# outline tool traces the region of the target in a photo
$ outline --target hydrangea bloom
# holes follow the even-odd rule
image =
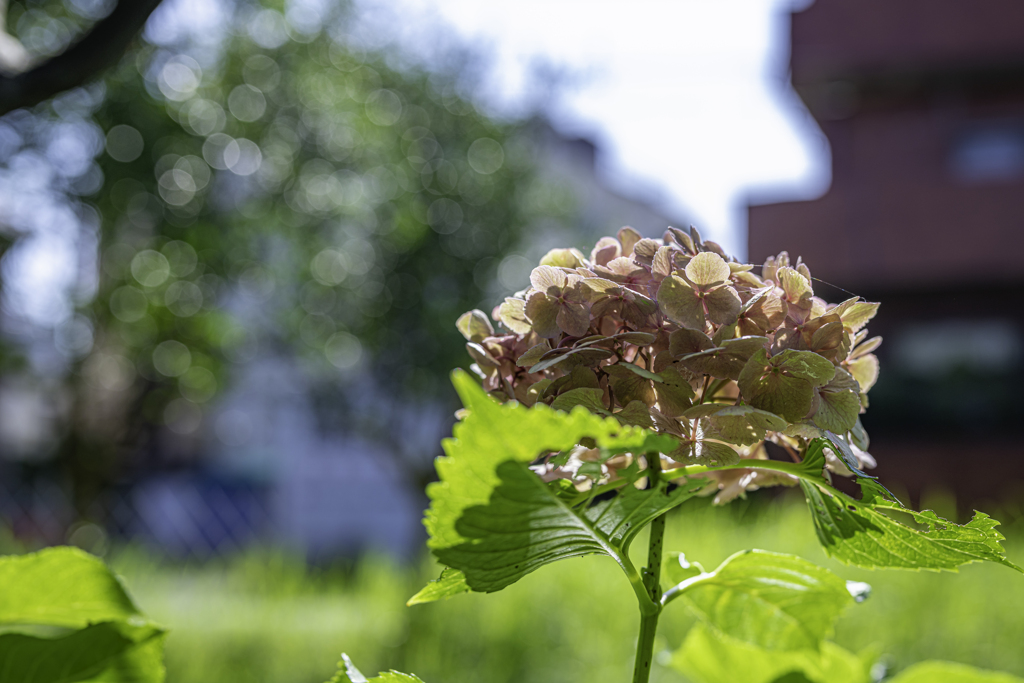
[[[501,401],[513,400],[529,406],[540,402],[565,411],[578,407],[676,437],[678,447],[662,456],[666,471],[684,464],[724,465],[768,457],[764,444],[771,441],[796,458],[807,440],[829,434],[844,452],[828,454],[829,469],[843,476],[873,463],[859,415],[867,407],[867,392],[878,376],[878,363],[873,353],[881,338],[868,339],[865,327],[879,306],[856,297],[833,305],[816,296],[808,266],[782,252],[759,268],[727,257],[716,243],[702,240],[698,232],[669,228],[660,240],[644,238],[627,226],[614,237],[601,238],[588,257],[576,249],[552,249],[531,274],[530,287],[507,298],[490,315],[505,331],[497,332],[486,314],[474,309],[457,321],[485,389]],[[533,468],[546,479],[567,478],[582,488],[614,479],[634,462],[631,454],[604,454],[583,444],[571,453],[549,454]],[[762,486],[796,483],[786,474],[760,470],[737,469],[707,474],[718,503]]]

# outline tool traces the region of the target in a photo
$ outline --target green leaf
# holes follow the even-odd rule
[[[666,556],[663,569],[663,576],[670,584],[677,584],[704,573],[704,569],[699,563],[688,561],[683,553],[679,552],[668,552]]]
[[[446,566],[438,579],[431,581],[422,589],[407,601],[406,605],[411,606],[449,598],[470,590],[466,583],[464,573]]]
[[[828,641],[824,642],[819,650],[778,651],[765,649],[721,635],[699,622],[690,631],[682,646],[672,659],[672,667],[696,683],[776,683],[806,681],[817,683],[868,683],[873,680],[870,674],[871,661],[862,658]]]
[[[979,669],[958,663],[938,661],[926,661],[911,666],[892,679],[888,679],[890,683],[1024,683],[1024,679],[1005,673]]]
[[[163,631],[157,627],[114,622],[104,622],[91,625],[65,636],[54,638],[44,638],[16,633],[0,634],[0,683],[156,683],[164,681],[164,667],[162,661]],[[136,617],[139,622],[145,623],[143,619]]]
[[[828,442],[827,446],[836,454],[851,471],[862,477],[866,477],[872,479],[878,478],[867,474],[860,469],[860,461],[844,438],[835,434],[830,431],[826,431],[825,434]]]
[[[556,486],[546,484],[527,466],[542,453],[566,451],[587,437],[605,451],[643,453],[665,451],[677,444],[673,438],[622,424],[613,419],[600,417],[578,407],[567,414],[542,405],[531,408],[494,402],[465,372],[455,371],[452,379],[468,413],[454,428],[454,437],[443,442],[446,455],[436,461],[440,481],[427,487],[431,504],[424,521],[430,536],[428,545],[442,563],[465,574],[466,583],[473,591],[496,592],[543,565],[564,558],[593,553],[607,554],[625,567],[630,562],[625,553],[632,536],[657,515],[694,495],[704,483],[668,491],[665,485],[645,491],[628,490],[594,507],[572,506]]]
[[[343,653],[342,660],[338,663],[339,671],[326,683],[423,683],[419,678],[413,675],[401,673],[394,671],[382,672],[372,679],[367,679],[354,665],[348,655]]]
[[[779,650],[816,649],[831,632],[834,621],[843,609],[854,601],[844,581],[831,572],[798,557],[759,550],[747,550],[736,554],[725,560],[716,570],[687,579],[665,594],[668,600],[680,595],[698,617],[728,636],[766,648]]]
[[[25,555],[0,557],[0,624],[40,624],[76,628],[103,621],[122,621],[142,617],[120,583],[101,560],[76,548],[68,547],[56,547]]]
[[[458,519],[457,530],[465,541],[444,548],[432,538],[431,547],[440,561],[465,572],[467,585],[474,591],[489,592],[500,590],[546,564],[565,558],[601,552],[621,563],[628,543],[639,530],[656,516],[694,495],[703,485],[666,491],[665,487],[641,492],[629,487],[609,501],[581,510],[572,508],[522,463],[507,461],[497,467],[495,473],[499,481],[487,504],[466,508]]]
[[[955,570],[959,565],[979,561],[996,562],[1020,571],[1024,571],[1008,560],[1000,544],[1004,537],[994,529],[999,523],[983,513],[977,512],[969,523],[961,526],[940,518],[932,511],[914,512],[886,499],[884,490],[871,480],[859,479],[863,495],[862,500],[842,499],[806,482],[800,482],[811,510],[818,537],[827,554],[845,563],[868,568],[895,568],[941,570]],[[890,513],[905,513],[913,521],[928,528],[920,530],[894,520]]]

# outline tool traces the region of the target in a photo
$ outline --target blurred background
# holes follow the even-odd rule
[[[505,293],[525,287],[531,267],[552,246],[588,246],[627,224],[654,238],[667,227],[693,224],[732,253],[756,263],[784,248],[809,261],[818,294],[835,303],[855,293],[884,304],[870,330],[884,337],[879,377],[865,421],[880,475],[913,503],[961,519],[978,507],[1005,521],[1011,558],[1024,552],[1024,454],[1016,387],[1024,386],[1024,8],[1013,0],[966,4],[950,0],[759,0],[640,2],[413,0],[0,0],[0,548],[10,552],[69,542],[106,556],[125,574],[143,607],[171,627],[167,663],[171,681],[320,681],[344,647],[368,670],[393,666],[435,681],[602,680],[629,669],[632,621],[580,640],[578,629],[613,620],[630,591],[592,590],[556,571],[543,571],[503,595],[406,610],[401,604],[435,569],[423,558],[422,495],[456,404],[447,372],[469,363],[453,321],[469,308],[491,309]],[[837,637],[847,647],[877,646],[896,665],[935,656],[1024,674],[1024,656],[1005,634],[1020,631],[1024,589],[1002,568],[971,567],[955,578],[840,572],[875,584],[877,598],[843,622]],[[706,531],[678,539],[713,563],[750,544],[822,560],[799,502],[764,491],[726,511],[683,510]],[[571,561],[599,583],[615,579],[599,560]],[[680,615],[660,648],[677,646],[688,617]],[[554,616],[542,607],[560,599],[581,610]]]

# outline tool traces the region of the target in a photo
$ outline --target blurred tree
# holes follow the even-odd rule
[[[297,2],[287,10],[243,0],[219,5],[224,14],[215,40],[155,40],[135,45],[99,88],[69,93],[7,123],[25,140],[41,144],[51,127],[73,119],[101,143],[96,162],[63,185],[63,192],[96,209],[84,210],[85,282],[71,326],[85,342],[65,344],[67,407],[57,460],[73,482],[81,512],[130,464],[165,460],[165,426],[194,448],[204,413],[238,367],[259,353],[298,358],[321,400],[324,427],[357,430],[392,440],[395,452],[403,454],[399,404],[448,397],[447,371],[465,360],[454,324],[457,314],[480,303],[479,283],[492,280],[501,257],[552,204],[532,163],[528,126],[489,117],[473,106],[470,56],[453,50],[440,68],[429,71],[396,55],[355,47],[353,14],[344,4],[325,14]],[[83,0],[29,3],[12,8],[11,24],[29,48],[33,29],[69,17]],[[431,455],[426,444],[413,448],[420,455]]]
[[[67,37],[63,40],[58,38],[52,48],[41,54],[36,50],[34,56],[15,38],[5,31],[6,0],[0,0],[0,115],[21,107],[32,106],[63,91],[82,85],[97,76],[98,72],[115,64],[161,0],[128,0],[114,4],[110,2],[70,2],[71,17],[96,21],[85,29],[73,21],[63,25],[77,30],[60,32]]]

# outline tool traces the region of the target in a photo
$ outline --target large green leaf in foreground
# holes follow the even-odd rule
[[[845,563],[868,568],[896,568],[942,570],[956,570],[957,566],[976,561],[996,562],[1020,571],[1024,571],[1007,559],[1000,543],[1004,538],[995,528],[999,523],[984,513],[976,512],[973,519],[965,525],[959,525],[940,518],[932,511],[918,512],[912,511],[887,498],[886,493],[876,482],[861,478],[862,500],[856,501],[823,492],[819,486],[803,481],[802,486],[810,507],[818,537],[827,554]],[[912,521],[926,528],[920,530],[897,521],[889,514],[906,514]]]
[[[689,632],[681,648],[673,657],[671,666],[696,683],[869,683],[873,680],[870,675],[871,659],[860,657],[828,641],[824,642],[819,649],[784,651],[769,650],[723,636],[702,623],[698,623]]]
[[[141,615],[126,593],[122,585],[101,560],[75,548],[61,547],[24,555],[0,556],[0,624],[42,624],[75,628],[102,621],[121,621]]]
[[[621,493],[592,507],[567,494],[563,485],[545,483],[527,466],[543,453],[569,450],[588,437],[597,447],[612,452],[665,452],[676,445],[673,439],[592,414],[580,406],[568,414],[542,405],[531,408],[494,402],[467,374],[457,371],[452,379],[468,413],[454,429],[454,436],[443,443],[446,455],[436,461],[440,481],[427,488],[431,503],[425,522],[431,539],[427,543],[441,562],[461,572],[469,590],[490,592],[502,589],[540,566],[560,559],[594,553],[605,553],[623,564],[629,562],[624,553],[633,537],[654,517],[691,497],[704,483],[669,490],[663,483],[644,492],[627,485]],[[451,574],[413,599],[418,602],[449,595],[458,587],[459,576]]]
[[[830,634],[833,622],[844,608],[854,601],[845,581],[828,570],[795,556],[749,549],[736,554],[725,560],[716,570],[688,578],[666,594],[667,600],[679,594],[700,619],[727,635],[765,648],[782,650],[817,649],[822,640]]]
[[[163,630],[147,621],[131,601],[120,582],[100,560],[74,548],[57,547],[26,555],[0,557],[0,625],[5,632],[0,635],[0,683],[160,683],[165,678],[162,658]]]
[[[4,683],[67,683],[74,682],[105,683],[153,683],[163,680],[163,630],[150,626],[136,626],[115,622],[105,622],[86,627],[62,637],[44,638],[10,632],[0,637],[0,680]]]
[[[703,623],[699,623],[689,631],[682,646],[673,656],[671,666],[695,683],[850,683],[870,683],[877,679],[870,674],[875,658],[871,653],[856,655],[829,641],[822,642],[820,649],[781,651],[762,648],[724,636]],[[927,661],[912,666],[887,681],[891,683],[1024,683],[1024,679],[1004,673],[984,670],[956,663],[936,661]]]
[[[958,663],[935,661],[917,663],[891,679],[888,683],[1024,683],[1024,679],[1005,673],[978,669]]]

